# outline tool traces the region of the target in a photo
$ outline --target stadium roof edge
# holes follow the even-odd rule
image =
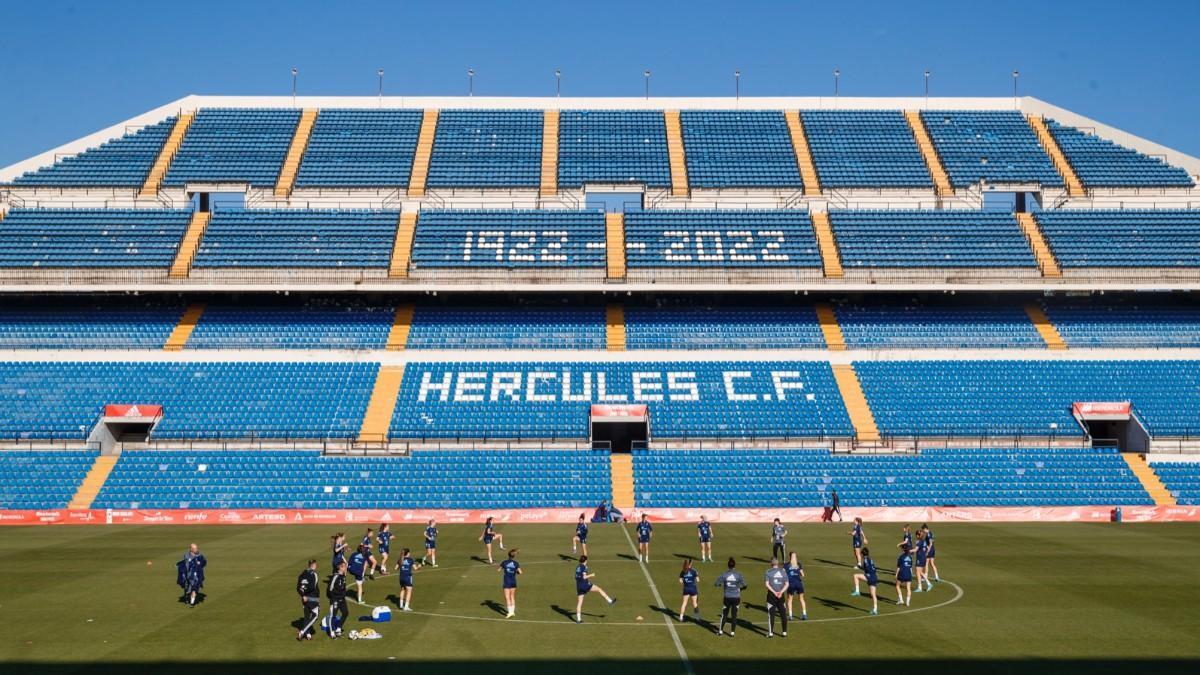
[[[0,184],[9,182],[26,172],[52,165],[58,157],[75,154],[123,135],[130,129],[156,123],[180,112],[205,107],[334,108],[543,109],[613,109],[636,110],[689,109],[729,110],[814,109],[953,110],[1014,110],[1052,117],[1062,123],[1094,131],[1103,137],[1146,154],[1160,156],[1169,163],[1183,168],[1193,177],[1200,177],[1200,159],[1183,153],[1032,97],[918,97],[581,97],[574,98],[534,97],[307,96],[225,96],[189,95],[60,146],[0,169]]]

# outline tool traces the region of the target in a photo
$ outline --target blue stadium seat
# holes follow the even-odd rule
[[[1060,209],[1039,211],[1036,218],[1049,245],[1062,268],[1100,267],[1105,268],[1200,267],[1200,210],[1169,210],[1127,209],[1123,210]]]
[[[601,305],[587,302],[564,304],[531,302],[514,305],[473,305],[457,303],[448,305],[420,304],[416,308],[408,337],[407,349],[538,349],[557,350],[604,349],[606,336],[605,311]]]
[[[954,210],[933,211],[921,210],[835,210],[828,213],[843,264],[847,268],[1036,268],[1037,262],[1019,224],[1011,213],[990,211]]]
[[[628,349],[655,349],[664,350],[689,349],[824,349],[825,341],[812,306],[750,301],[708,303],[693,299],[683,299],[676,301],[661,300],[653,304],[646,302],[627,304],[625,308],[626,345]]]
[[[625,213],[626,262],[630,268],[822,268],[822,262],[809,214],[805,211],[787,210],[676,210],[655,209]]]
[[[537,187],[540,183],[543,112],[533,110],[444,110],[439,113],[436,135],[427,178],[427,187],[500,188]]]
[[[254,187],[267,188],[275,185],[300,119],[301,111],[293,109],[199,109],[163,181],[163,186],[178,187],[191,183],[220,184],[248,184]]]
[[[416,110],[321,109],[317,117],[296,177],[296,188],[325,187],[356,188],[361,187],[407,187],[410,176],[413,158],[422,119],[422,111]]]
[[[66,268],[168,268],[173,261],[192,214],[189,210],[159,209],[18,209],[11,210],[0,224],[0,267],[53,269]]]
[[[973,298],[961,301],[937,300],[890,300],[886,298],[872,298],[858,302],[847,302],[835,305],[835,311],[846,345],[851,348],[888,349],[949,348],[1045,348],[1045,343],[1020,303],[998,300]]]
[[[579,211],[557,210],[430,210],[421,212],[414,237],[411,263],[414,270],[425,268],[482,268],[499,269],[564,268],[603,268],[606,260],[604,212],[597,210]]]
[[[1069,347],[1100,348],[1104,347],[1137,348],[1200,348],[1200,310],[1191,294],[1172,294],[1164,297],[1141,295],[1129,298],[1111,295],[1082,298],[1047,298],[1042,301],[1046,313]]]
[[[161,349],[183,313],[183,303],[177,300],[145,298],[57,298],[51,303],[42,296],[28,299],[9,299],[0,304],[0,349]]]
[[[561,112],[559,127],[558,183],[560,187],[575,188],[588,184],[641,184],[651,187],[669,187],[671,183],[664,116],[659,111],[632,111],[584,110]]]
[[[140,188],[144,183],[176,121],[176,117],[169,117],[161,122],[148,126],[75,155],[57,160],[53,165],[23,174],[13,180],[13,184],[23,186]]]
[[[964,187],[983,181],[993,184],[1020,184],[1035,183],[1043,186],[1062,187],[1063,180],[1039,142],[1035,132],[1019,111],[955,111],[925,110],[921,115],[932,141],[953,186]]]
[[[1168,164],[1160,158],[1149,156],[1073,127],[1064,126],[1051,119],[1047,119],[1047,126],[1073,170],[1086,187],[1126,187],[1130,188],[1151,187],[1193,187],[1194,183],[1186,170]]]
[[[0,509],[36,510],[65,508],[73,497],[99,453],[95,450],[0,450]]]
[[[399,216],[398,210],[349,210],[245,209],[224,208],[214,211],[192,265],[196,268],[265,268],[282,267],[305,268],[385,268],[389,267]]]
[[[314,300],[299,303],[251,301],[208,303],[185,347],[191,349],[384,349],[396,312],[392,306],[377,306],[352,300]]]
[[[808,110],[800,111],[805,133],[822,188],[932,188],[932,180],[908,122],[901,111],[863,110]]]
[[[786,188],[801,189],[803,185],[784,115],[781,111],[693,111],[683,110],[680,115],[689,184],[692,188]]]
[[[1152,462],[1150,466],[1162,481],[1168,490],[1176,499],[1177,504],[1183,506],[1195,506],[1200,505],[1200,462],[1194,461],[1185,461],[1181,462]]]

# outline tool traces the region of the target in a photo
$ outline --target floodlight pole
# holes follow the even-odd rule
[[[298,68],[294,67],[291,69],[292,81],[292,96],[293,108],[296,104],[297,88],[297,84]]]
[[[924,72],[924,85],[925,107],[928,108],[929,92],[929,83],[931,72],[927,68]]]
[[[734,70],[735,84],[735,99],[740,101],[740,70]]]
[[[643,75],[644,73],[645,87],[645,97],[648,101],[650,94],[650,84],[651,72],[649,69],[645,69]]]
[[[473,81],[475,73],[474,68],[468,68],[469,90],[469,96],[473,98]]]
[[[561,95],[561,79],[562,73],[561,69],[555,69],[556,85],[556,98],[559,98]]]

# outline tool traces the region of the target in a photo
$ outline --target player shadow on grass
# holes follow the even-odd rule
[[[386,595],[386,601],[392,606],[400,607],[400,598],[395,593]]]
[[[578,558],[577,557],[565,554],[557,554],[561,561],[573,561],[577,562]]]
[[[869,613],[869,609],[865,607],[861,607],[853,605],[837,600],[830,598],[814,597],[812,598],[826,608],[836,611],[849,610],[865,613]]]
[[[487,559],[481,558],[483,557],[476,555],[471,556],[471,560],[479,563],[486,564],[495,564],[494,562],[490,563]]]
[[[639,561],[638,557],[629,554],[625,554],[621,553],[622,554],[617,554],[617,557],[623,559],[633,561]]]
[[[556,604],[550,606],[553,611],[569,619],[573,624],[575,621],[575,617],[573,612],[569,609]],[[582,616],[596,618],[603,618],[607,615],[584,612],[583,611]]]
[[[487,608],[500,615],[507,616],[507,609],[499,602],[492,600],[486,600],[479,604]]]
[[[817,558],[816,562],[828,565],[848,568],[849,569],[855,568],[854,564],[830,560]]]
[[[199,605],[205,602],[207,597],[206,593],[198,590],[196,597],[196,605]],[[178,602],[184,604],[188,604],[189,600],[189,594],[185,594],[179,597]]]
[[[704,618],[696,618],[694,614],[686,614],[683,623],[690,621],[708,630],[715,630],[716,624]],[[650,605],[649,608],[653,611],[663,614],[669,619],[673,621],[678,621],[678,615],[676,611],[669,608]]]

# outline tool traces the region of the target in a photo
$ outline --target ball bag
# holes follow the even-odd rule
[[[379,606],[372,609],[371,616],[373,622],[389,622],[391,618],[391,611],[389,607],[383,606]]]

